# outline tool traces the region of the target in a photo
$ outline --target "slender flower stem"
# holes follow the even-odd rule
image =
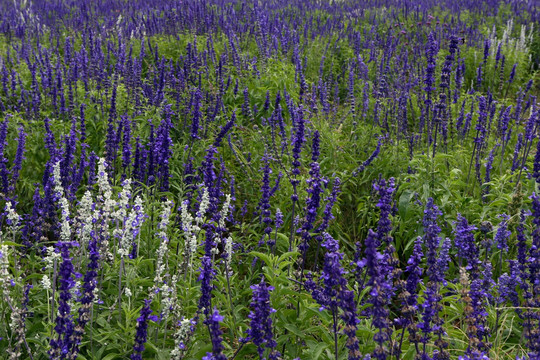
[[[333,323],[334,341],[334,346],[335,356],[335,360],[338,360],[339,356],[338,355],[338,340],[337,321],[337,313],[336,315],[337,309],[334,307],[332,310],[333,319]]]
[[[124,258],[122,254],[121,258],[121,262],[119,267],[118,282],[118,321],[121,322],[122,317],[121,306],[122,286],[122,273],[124,262]]]
[[[518,183],[519,184],[522,172],[524,167],[529,153],[532,146],[532,139],[527,145],[527,142],[525,146],[526,148],[526,153],[525,151],[522,161],[522,165],[521,163],[520,169],[516,182],[516,187]]]
[[[51,304],[51,312],[50,319],[51,317],[51,321],[53,324],[55,320],[54,316],[55,312],[55,293],[57,278],[57,260],[55,259],[54,258],[53,271],[52,293]],[[54,326],[51,330],[51,339],[54,333]]]
[[[29,346],[27,342],[25,334],[24,335],[24,331],[21,335],[23,339],[23,341],[27,350],[28,355],[31,360],[33,360],[33,357]],[[10,301],[9,297],[5,296],[4,299],[10,308],[12,312],[15,311]]]
[[[236,328],[236,320],[234,311],[234,307],[231,294],[230,277],[228,269],[227,260],[225,260],[225,270],[227,285],[227,290],[230,307],[232,320]],[[231,338],[234,338],[234,332],[233,328],[230,329],[231,333]]]
[[[468,185],[469,183],[470,175],[472,167],[474,156],[477,148],[477,144],[475,141],[473,148],[472,154],[471,155],[471,159],[469,164],[469,168],[468,171],[466,184]],[[479,131],[478,129],[476,137],[478,137]]]
[[[293,247],[293,243],[295,227],[294,224],[295,208],[296,200],[292,200],[291,222],[291,226],[289,242],[289,250],[287,251],[291,252]],[[288,271],[288,276],[290,276],[291,266],[291,264],[289,264]],[[296,196],[296,186],[294,186],[294,193]]]

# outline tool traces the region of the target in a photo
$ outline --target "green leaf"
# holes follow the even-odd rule
[[[310,347],[310,359],[315,359],[313,360],[319,359],[322,353],[328,346],[326,343],[318,343],[318,344],[312,347]]]
[[[109,360],[118,359],[122,357],[120,354],[114,353],[112,353],[107,355],[101,360]]]
[[[408,219],[410,203],[412,198],[414,197],[415,192],[411,190],[405,190],[401,195],[399,199],[398,206],[400,216],[403,220],[407,220]]]
[[[299,329],[294,325],[289,323],[284,325],[285,328],[290,331],[294,334],[298,336],[300,338],[304,338],[306,333],[303,331]]]
[[[20,244],[10,241],[3,241],[2,244],[3,245],[19,247],[21,247],[24,245]]]
[[[259,258],[268,266],[273,266],[273,263],[270,256],[266,254],[260,252],[254,251],[252,251],[248,254]]]

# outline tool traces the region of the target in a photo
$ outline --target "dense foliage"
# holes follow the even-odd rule
[[[540,104],[537,99],[540,92],[540,8],[536,0],[322,0],[193,0],[13,1],[0,2],[0,357],[8,359],[380,359],[540,359]]]

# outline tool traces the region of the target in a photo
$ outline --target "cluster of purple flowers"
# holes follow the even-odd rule
[[[270,292],[275,288],[267,285],[264,279],[262,279],[260,284],[252,285],[251,288],[253,292],[251,306],[253,310],[249,313],[250,327],[246,332],[247,336],[243,341],[252,341],[257,347],[257,351],[259,355],[260,359],[265,359],[264,354],[265,348],[269,349],[269,355],[268,359],[272,360],[277,359],[281,356],[279,352],[274,349],[277,344],[273,337],[272,323],[271,314],[277,311],[270,306]]]
[[[0,251],[0,307],[12,323],[0,325],[0,348],[8,347],[11,358],[32,357],[33,350],[54,359],[94,356],[93,328],[124,325],[124,307],[142,305],[133,331],[132,359],[142,359],[151,351],[146,344],[152,329],[164,345],[176,342],[170,358],[179,359],[190,350],[192,334],[213,346],[203,359],[223,360],[231,355],[275,359],[286,358],[291,329],[269,304],[272,290],[284,295],[282,307],[304,316],[302,307],[315,305],[332,316],[312,319],[332,328],[334,357],[346,348],[350,360],[404,358],[407,345],[422,360],[451,358],[447,330],[455,323],[444,323],[445,295],[454,296],[458,286],[464,306],[465,344],[458,355],[465,359],[487,359],[508,303],[515,309],[528,358],[540,358],[540,200],[535,193],[528,200],[523,193],[540,183],[538,80],[533,78],[538,61],[536,22],[540,22],[540,10],[534,1],[410,1],[380,0],[376,2],[289,0],[243,2],[239,0],[175,1],[154,0],[60,1],[0,1]],[[36,323],[51,324],[47,350],[25,340],[25,332],[44,333],[25,326],[31,310],[40,311],[42,301],[51,306],[46,315],[35,313]],[[180,198],[178,209],[171,205],[171,226],[156,227],[155,204],[168,198]],[[512,203],[492,228],[493,208],[506,200],[488,203],[502,191],[512,191]],[[264,273],[262,282],[253,286],[248,320],[239,319],[246,293],[239,287]],[[417,227],[406,217],[418,210],[410,194],[422,186],[423,220]],[[359,323],[371,325],[371,343],[361,348]],[[141,285],[151,272],[161,279],[148,291]],[[370,185],[378,200],[370,207],[364,201]],[[465,205],[455,219],[448,207],[459,203]],[[462,150],[470,159],[467,169],[461,169]],[[247,329],[241,342],[232,326]],[[495,305],[496,319],[494,332],[489,311]],[[452,178],[439,174],[453,167]],[[259,252],[248,267],[250,251]],[[514,22],[523,29],[519,36],[513,28]]]

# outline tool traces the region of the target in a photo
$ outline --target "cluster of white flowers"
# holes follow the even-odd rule
[[[188,209],[188,204],[187,200],[182,202],[181,209],[181,217],[182,227],[184,235],[185,241],[185,257],[187,258],[196,251],[197,245],[197,235],[200,230],[200,228],[197,223],[193,223],[194,219]]]
[[[165,319],[167,319],[170,313],[175,310],[179,310],[177,308],[176,284],[178,280],[176,275],[174,275],[171,280],[170,285],[166,284],[163,285],[161,290],[162,296],[161,302],[162,316]]]
[[[130,236],[132,232],[133,222],[135,220],[136,214],[132,208],[128,214],[129,205],[129,201],[131,197],[131,179],[127,179],[122,182],[122,190],[118,195],[118,200],[115,205],[116,209],[112,214],[113,219],[116,221],[116,227],[113,231],[113,236],[119,240],[119,246],[118,253],[122,256],[127,256],[129,252],[129,246],[131,242],[131,238]]]
[[[191,327],[193,326],[193,321],[189,319],[183,318],[178,324],[177,330],[174,335],[175,341],[175,346],[170,355],[172,360],[178,360],[182,358],[182,351],[185,347],[185,343],[188,339],[188,337],[191,331]]]
[[[131,208],[124,223],[122,228],[114,230],[115,235],[120,238],[120,244],[118,252],[120,256],[127,256],[132,242],[140,233],[140,229],[145,218],[143,203],[141,198],[137,196],[134,201],[134,204]]]
[[[6,216],[10,225],[12,232],[15,232],[20,224],[21,218],[21,216],[16,213],[15,208],[14,210],[10,201],[7,201],[5,207]]]
[[[117,208],[116,212],[114,213],[114,217],[119,221],[124,221],[127,214],[127,210],[129,207],[129,201],[131,197],[131,179],[128,178],[122,182],[122,191],[118,195],[118,200],[116,204]]]
[[[205,216],[209,206],[210,202],[208,189],[202,185],[201,186],[202,194],[198,212],[194,218],[188,209],[188,202],[184,201],[181,205],[180,211],[182,226],[185,242],[185,250],[184,257],[189,260],[187,264],[190,268],[193,255],[197,249],[199,232],[201,231],[201,226],[205,220]],[[225,239],[221,238],[221,234],[226,230],[226,225],[225,223],[230,210],[230,206],[232,198],[230,194],[227,194],[223,203],[222,208],[219,214],[218,227],[219,231],[215,234],[214,241],[217,243],[223,243],[226,252],[230,257],[232,250],[232,240],[230,237]],[[218,253],[217,247],[215,247],[211,250],[214,255]]]
[[[506,53],[513,56],[512,61],[516,60],[516,56],[520,53],[529,54],[530,48],[529,48],[533,41],[534,35],[534,23],[530,23],[530,27],[527,25],[521,25],[520,38],[513,38],[512,34],[514,27],[514,22],[512,18],[507,21],[506,29],[504,29],[501,40],[497,36],[497,29],[494,25],[488,36],[491,45],[490,50],[491,56],[495,56],[499,46],[506,49]]]
[[[69,219],[69,204],[68,200],[64,197],[62,197],[59,202],[59,205],[61,209],[61,218],[62,216],[61,223],[60,238],[62,241],[66,241],[66,242],[71,240],[71,227]]]
[[[160,246],[158,249],[156,257],[156,272],[154,280],[154,287],[156,288],[160,286],[163,280],[162,277],[165,270],[166,265],[164,260],[168,249],[169,240],[166,232],[167,230],[173,205],[173,201],[167,200],[162,205],[162,210],[160,216],[161,220],[158,226],[158,237],[161,239]]]
[[[4,245],[0,245],[0,289],[4,292],[9,291],[9,286],[12,280],[9,271],[8,250],[8,246]]]
[[[77,218],[79,226],[78,235],[81,248],[85,248],[88,243],[90,239],[91,233],[93,226],[93,200],[90,191],[86,191],[81,200],[78,207]]]
[[[49,271],[53,270],[54,264],[56,262],[60,261],[61,259],[61,254],[55,251],[54,247],[47,247],[46,250],[46,256],[43,257],[43,261],[45,262],[45,270],[49,270]],[[45,290],[50,290],[51,288],[51,281],[48,275],[44,275],[40,283]]]
[[[173,201],[167,200],[162,204],[162,210],[160,216],[161,220],[157,228],[161,230],[159,234],[157,234],[161,237],[166,237],[166,231],[169,224],[170,218],[171,213],[173,205]]]
[[[61,210],[61,219],[60,240],[66,242],[71,240],[71,230],[69,204],[68,200],[64,197],[64,191],[63,187],[61,183],[60,168],[60,163],[59,161],[54,164],[53,171],[53,178],[55,186],[54,190],[58,199],[58,204]]]
[[[112,216],[113,211],[116,203],[112,198],[112,189],[109,183],[108,176],[106,170],[107,164],[104,158],[98,158],[97,182],[99,191],[98,200],[98,205],[94,209],[93,219],[101,220],[100,223],[101,229],[106,235],[109,231],[109,220]],[[101,241],[100,246],[100,251],[104,258],[112,262],[113,256],[109,247],[108,237],[104,237]]]
[[[201,201],[200,203],[198,212],[197,212],[195,220],[198,225],[200,225],[204,222],[204,218],[207,211],[210,203],[210,199],[208,190],[206,187],[202,186],[202,194]]]
[[[225,228],[225,221],[228,215],[228,213],[230,209],[231,195],[227,194],[221,211],[218,225],[221,229]]]
[[[114,199],[115,195],[109,181],[107,170],[107,162],[101,157],[98,161],[97,177],[98,193],[95,202],[91,191],[86,191],[79,204],[77,212],[76,224],[78,239],[82,249],[86,248],[91,236],[92,230],[96,230],[105,235],[100,242],[100,252],[107,261],[112,261],[113,257],[109,243],[109,231],[113,226],[112,235],[118,242],[118,254],[123,257],[128,256],[132,243],[140,233],[140,229],[146,217],[142,200],[138,195],[132,200],[132,180],[128,178],[122,182],[122,190],[116,195],[118,199]]]
[[[11,310],[10,321],[11,319],[9,326],[13,334],[18,330],[20,331],[21,328],[20,323],[20,317],[21,311],[17,305],[12,299],[10,293],[10,288],[15,284],[13,277],[9,272],[8,246],[4,245],[0,245],[0,303],[7,300],[8,305]],[[2,237],[2,233],[0,230],[0,238]]]
[[[41,286],[46,290],[50,290],[51,288],[51,281],[48,275],[44,275],[41,281],[40,282]]]
[[[218,226],[221,231],[225,231],[225,221],[228,215],[229,209],[230,209],[231,195],[227,194],[221,211],[220,214],[219,223],[218,221]],[[227,247],[227,240],[229,239],[221,239],[219,235],[219,233],[217,233],[214,239],[216,243],[218,242],[222,242],[224,246],[226,254],[230,255],[230,253],[226,251]],[[218,249],[216,247],[212,249],[212,253],[217,254],[218,253]]]
[[[93,291],[93,303],[98,304],[102,303],[102,302],[99,297],[99,288],[96,286]]]
[[[55,251],[54,247],[47,247],[47,255],[42,259],[45,263],[45,269],[49,270],[53,269],[53,266],[55,262],[61,259],[61,255],[57,252]]]
[[[98,163],[97,178],[97,182],[100,193],[100,200],[103,204],[105,208],[103,209],[108,213],[112,213],[113,209],[116,204],[112,199],[112,189],[109,183],[108,175],[106,171],[107,164],[104,158],[99,158]]]
[[[229,272],[231,272],[230,261],[232,254],[232,248],[233,240],[231,236],[228,237],[223,239],[224,245],[224,251],[227,256],[226,266],[226,270]]]
[[[60,160],[53,165],[53,172],[54,190],[55,194],[59,197],[62,197],[64,193],[64,189],[61,183],[60,164]]]

